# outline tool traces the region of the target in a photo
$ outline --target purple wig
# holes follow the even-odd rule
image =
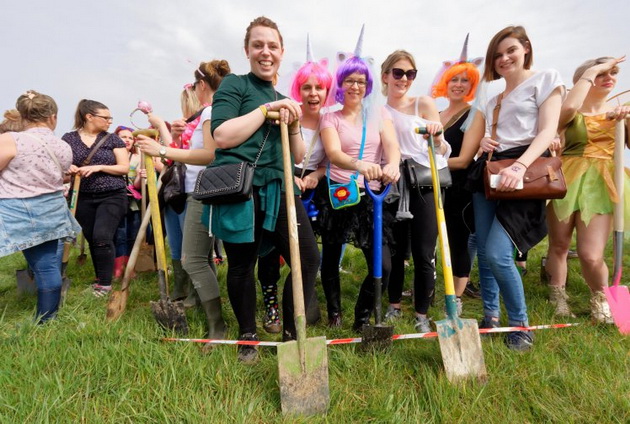
[[[336,75],[336,87],[335,100],[340,103],[343,103],[344,99],[344,94],[343,81],[350,75],[354,73],[362,74],[366,76],[367,83],[365,97],[369,96],[372,91],[373,83],[372,75],[368,65],[359,57],[353,56],[342,63],[338,69]]]
[[[300,67],[295,76],[291,85],[290,93],[292,98],[298,102],[302,102],[300,91],[301,88],[311,76],[315,76],[317,82],[325,88],[328,96],[332,83],[332,76],[326,66],[328,62],[323,58],[320,62],[308,62]]]

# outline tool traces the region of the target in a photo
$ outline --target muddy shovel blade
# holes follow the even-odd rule
[[[621,334],[630,335],[630,293],[627,286],[617,285],[609,287],[605,287],[604,290],[611,312],[615,324],[618,328]]]
[[[178,334],[185,335],[189,332],[183,301],[173,302],[166,300],[150,301],[151,308],[154,316],[159,325],[165,329],[170,331],[174,331]]]
[[[392,342],[392,337],[394,334],[394,327],[380,324],[374,325],[365,324],[362,328],[361,335],[361,345],[362,349],[367,351],[372,350],[383,350],[391,346]]]
[[[457,383],[472,377],[481,382],[487,381],[487,374],[485,364],[477,322],[469,319],[464,320],[457,318],[448,318],[436,322],[437,331],[443,362],[448,380],[453,383]]]
[[[284,342],[277,348],[281,405],[283,414],[294,415],[310,415],[323,414],[327,412],[330,400],[328,378],[327,346],[325,337],[308,338],[304,341],[305,347],[305,357],[304,364],[302,364],[297,341]]]

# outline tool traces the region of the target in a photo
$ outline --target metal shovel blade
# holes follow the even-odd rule
[[[391,346],[392,342],[392,337],[394,334],[394,327],[380,324],[374,325],[364,324],[361,333],[361,347],[365,350],[383,350]]]
[[[34,277],[30,268],[26,268],[28,269],[16,270],[17,292],[19,296],[26,295],[32,295],[36,294],[37,289],[35,284]]]
[[[168,331],[172,330],[181,335],[187,335],[189,330],[185,313],[183,302],[179,301],[177,302],[173,302],[166,300],[150,301],[150,303],[152,312],[158,324]]]
[[[454,318],[449,318],[436,322],[437,331],[441,353],[447,377],[451,383],[457,383],[474,376],[481,382],[486,382],[488,377],[486,371],[485,364],[477,322],[470,319],[463,320],[456,317]]]
[[[605,287],[604,290],[611,312],[615,324],[618,328],[621,334],[628,335],[630,334],[630,294],[628,286],[616,285],[609,287]]]
[[[280,393],[282,410],[284,414],[299,415],[308,415],[323,414],[327,412],[330,401],[328,376],[327,346],[325,337],[307,338],[304,342],[305,351],[304,364],[301,363],[297,340],[283,343],[277,347]]]

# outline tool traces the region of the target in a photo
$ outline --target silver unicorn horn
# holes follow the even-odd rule
[[[306,56],[306,61],[309,62],[315,62],[315,59],[313,54],[312,47],[310,40],[310,36],[307,32],[307,37]]]
[[[467,51],[468,47],[469,33],[468,33],[465,39],[464,43],[460,57],[460,62],[466,62],[468,57],[468,55]]]
[[[365,24],[363,24],[361,30],[360,35],[355,48],[354,54],[357,58],[362,56],[362,51],[364,34]]]

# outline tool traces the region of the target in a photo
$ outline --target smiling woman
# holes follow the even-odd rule
[[[297,163],[301,162],[306,150],[300,132],[299,118],[302,114],[299,104],[276,91],[273,86],[284,52],[282,37],[275,22],[265,17],[259,17],[250,23],[245,35],[245,51],[250,63],[251,72],[246,75],[227,75],[214,97],[211,130],[217,146],[215,162],[210,166],[217,166],[245,161],[256,164],[253,179],[253,197],[246,201],[228,205],[210,205],[211,232],[224,242],[225,251],[229,259],[227,283],[229,298],[238,321],[241,340],[257,340],[256,327],[256,295],[254,269],[263,236],[271,242],[291,265],[285,195],[279,127],[267,121],[267,111],[279,111],[281,121],[289,124],[291,154]],[[295,199],[299,236],[299,246],[305,300],[311,299],[319,262],[319,252],[302,203]],[[293,308],[292,283],[285,282],[283,298],[283,340],[293,340],[296,335]],[[255,346],[239,346],[239,360],[250,363],[258,359]]]

